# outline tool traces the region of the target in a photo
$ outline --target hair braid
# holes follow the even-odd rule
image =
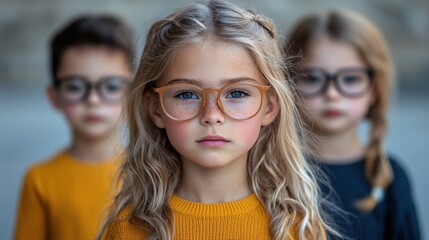
[[[365,162],[365,174],[372,186],[371,194],[364,198],[356,202],[358,208],[365,211],[371,211],[383,198],[384,193],[390,183],[393,179],[393,174],[391,166],[383,148],[383,140],[387,131],[387,120],[386,111],[382,111],[386,107],[382,107],[383,103],[379,101],[378,105],[377,103],[370,109],[368,117],[369,117],[371,123],[371,127],[369,143],[365,155],[366,155]]]

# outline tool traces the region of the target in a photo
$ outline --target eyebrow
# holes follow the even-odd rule
[[[258,81],[252,78],[246,77],[238,77],[240,78],[226,79],[222,80],[221,83],[222,85],[231,84],[229,83],[247,82],[251,82],[258,83]],[[170,85],[179,83],[183,83],[195,85],[201,87],[201,85],[202,81],[197,80],[193,79],[174,79],[167,82],[166,85]]]

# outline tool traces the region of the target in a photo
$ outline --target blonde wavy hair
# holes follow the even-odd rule
[[[180,182],[181,174],[181,164],[179,155],[169,142],[165,130],[157,128],[152,122],[148,113],[148,105],[143,101],[149,97],[158,102],[150,88],[165,75],[175,55],[181,47],[191,43],[203,43],[210,37],[214,37],[218,40],[239,45],[250,53],[263,77],[272,87],[271,94],[277,95],[280,107],[280,113],[272,124],[263,128],[257,141],[248,156],[248,177],[253,191],[265,207],[271,219],[270,229],[273,239],[284,239],[291,237],[288,230],[296,223],[299,239],[326,239],[324,229],[333,230],[324,220],[320,211],[319,190],[312,167],[305,159],[302,148],[303,144],[300,118],[294,103],[294,98],[284,72],[283,58],[275,27],[270,20],[249,10],[244,10],[233,4],[222,1],[211,1],[207,3],[191,4],[154,23],[149,30],[136,77],[131,85],[131,90],[127,101],[126,112],[129,130],[129,144],[119,173],[120,191],[115,198],[102,232],[113,222],[118,220],[118,213],[130,208],[129,219],[145,229],[153,239],[172,239],[174,231],[174,215],[169,205],[169,200]]]
[[[394,84],[394,70],[387,43],[379,29],[365,17],[353,11],[344,9],[337,9],[324,12],[312,14],[305,17],[295,24],[290,34],[284,47],[284,51],[293,56],[300,56],[305,58],[310,41],[314,40],[320,37],[328,37],[349,44],[355,48],[364,62],[374,70],[373,83],[374,83],[373,90],[375,93],[376,99],[375,103],[371,106],[367,115],[371,125],[369,142],[366,149],[365,158],[365,171],[366,177],[373,189],[369,196],[359,200],[356,204],[358,208],[364,211],[371,211],[381,199],[379,190],[385,191],[389,185],[393,180],[393,175],[392,168],[383,148],[384,139],[387,131],[387,113],[389,105],[389,96]],[[299,65],[301,58],[297,57],[293,57],[288,60],[295,66]]]

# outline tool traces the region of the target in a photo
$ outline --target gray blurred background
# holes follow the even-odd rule
[[[0,239],[11,239],[15,220],[15,215],[22,177],[28,167],[35,162],[46,159],[68,143],[70,135],[62,116],[52,109],[45,95],[45,87],[49,83],[48,44],[51,34],[72,17],[84,13],[114,13],[125,19],[134,29],[138,56],[140,55],[144,42],[144,37],[149,26],[156,20],[164,16],[186,1],[162,0],[157,1],[141,0],[110,1],[106,0],[76,0],[72,1],[38,0],[31,1],[17,0],[0,0],[0,200]],[[272,18],[283,36],[296,19],[304,14],[320,9],[336,7],[351,8],[367,16],[381,28],[389,43],[398,72],[398,85],[390,115],[390,129],[386,145],[386,149],[398,157],[408,173],[413,185],[414,195],[421,222],[420,223],[424,237],[429,234],[429,147],[429,84],[429,0],[391,1],[305,0],[271,0],[263,1],[241,1],[242,6],[254,9]],[[367,127],[363,124],[361,131],[364,138]]]

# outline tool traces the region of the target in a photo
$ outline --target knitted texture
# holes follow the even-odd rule
[[[264,207],[255,195],[253,194],[238,201],[210,204],[191,202],[174,195],[170,200],[170,205],[173,211],[175,221],[174,224],[174,239],[181,240],[192,240],[203,239],[207,240],[232,239],[259,239],[257,240],[271,239],[269,228],[269,217]],[[146,239],[149,237],[143,228],[132,223],[133,221],[126,220],[128,210],[124,210],[119,217],[121,220],[113,222],[107,230],[106,239]],[[292,236],[296,236],[295,224],[290,231]]]
[[[113,196],[113,191],[111,188],[112,181],[116,168],[115,159],[106,160],[101,163],[87,163],[73,158],[68,154],[63,151],[58,154],[48,161],[40,163],[30,168],[25,177],[23,184],[18,212],[15,234],[15,240],[26,240],[30,239],[34,240],[43,239],[79,240],[94,239],[97,235],[103,223],[102,214],[104,214],[104,210],[109,204]]]

